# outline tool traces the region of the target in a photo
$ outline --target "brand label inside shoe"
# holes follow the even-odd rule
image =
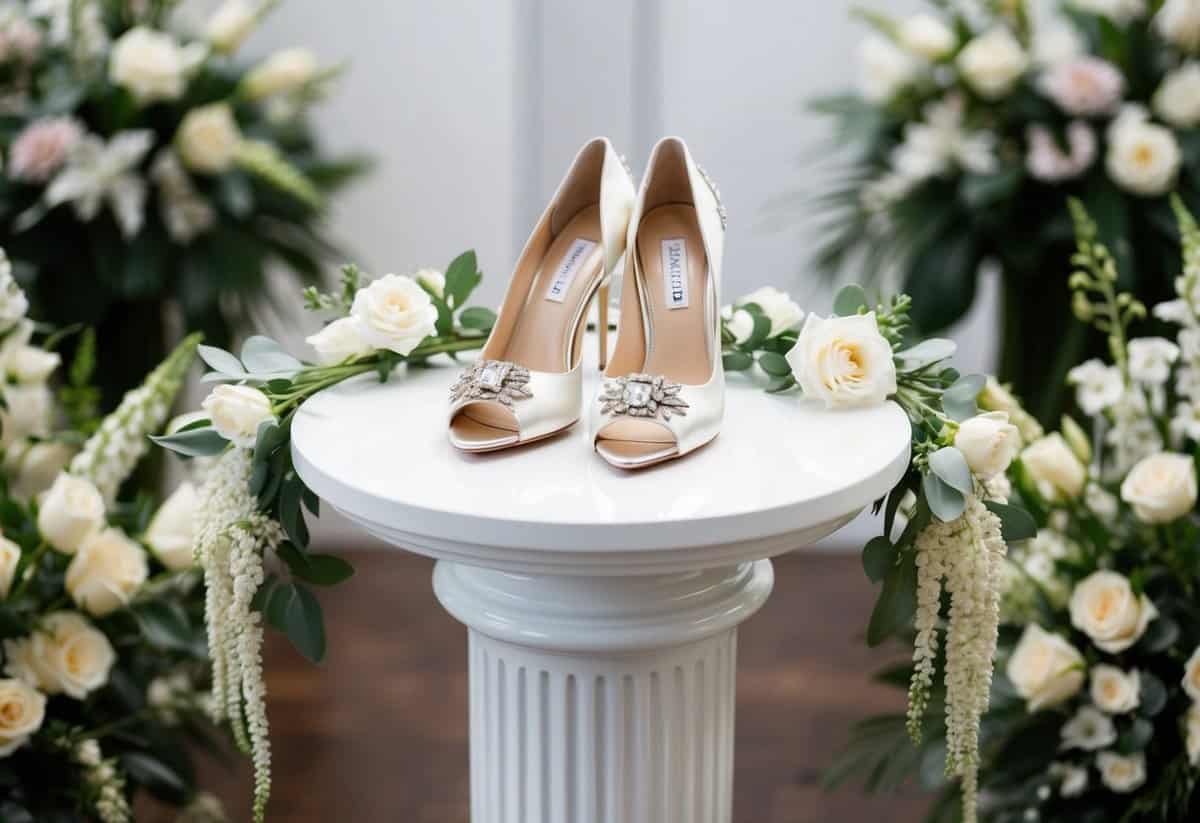
[[[661,243],[661,253],[666,305],[668,309],[688,308],[688,268],[686,240],[681,237],[664,239]]]
[[[563,302],[569,290],[574,279],[597,244],[592,241],[582,238],[575,239],[566,254],[555,271],[549,287],[544,298],[554,302]]]

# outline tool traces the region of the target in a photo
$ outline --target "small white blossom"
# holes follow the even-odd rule
[[[1095,416],[1116,403],[1124,394],[1124,385],[1120,370],[1113,366],[1106,365],[1103,361],[1093,358],[1071,369],[1066,376],[1068,384],[1076,386],[1077,401],[1081,409],[1090,416]]]
[[[1113,744],[1117,739],[1116,727],[1112,719],[1095,707],[1090,705],[1081,707],[1076,713],[1061,729],[1062,749],[1080,749],[1086,751],[1097,751]]]
[[[1129,366],[1130,375],[1134,380],[1147,385],[1160,385],[1166,382],[1170,375],[1171,366],[1178,360],[1180,353],[1179,347],[1170,341],[1160,337],[1149,337],[1131,340],[1128,344]]]

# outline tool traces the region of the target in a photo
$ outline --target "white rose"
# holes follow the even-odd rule
[[[1200,123],[1200,62],[1192,61],[1168,73],[1155,93],[1152,99],[1153,110],[1163,121],[1177,128],[1185,129],[1194,127]]]
[[[0,534],[0,599],[7,598],[10,592],[21,555],[21,549],[16,543]]]
[[[18,679],[2,679],[0,683],[0,757],[10,755],[40,729],[44,720],[46,700],[45,696],[24,682]]]
[[[217,432],[238,447],[249,448],[255,443],[259,426],[262,422],[275,419],[271,409],[270,399],[257,388],[243,385],[217,385],[201,404],[203,410],[207,412]]]
[[[1006,674],[1020,696],[1028,701],[1028,709],[1032,712],[1058,705],[1072,698],[1082,689],[1085,679],[1083,655],[1061,636],[1046,631],[1036,624],[1028,624],[1007,665]]]
[[[795,345],[786,355],[794,376],[806,396],[823,401],[828,409],[875,405],[885,402],[897,389],[895,365],[891,346],[879,331],[875,316],[872,312],[867,314],[842,317],[822,318],[815,314],[808,315]]]
[[[1125,189],[1138,195],[1153,196],[1163,194],[1173,186],[1182,159],[1179,144],[1170,130],[1135,116],[1119,116],[1109,130],[1109,146],[1106,158],[1106,167],[1111,177]]]
[[[1185,50],[1193,52],[1200,48],[1200,3],[1196,0],[1167,0],[1154,18],[1154,26],[1163,38]]]
[[[60,473],[65,470],[77,451],[74,447],[59,441],[43,441],[32,444],[21,452],[13,468],[14,477],[11,488],[13,495],[23,500],[32,500],[50,488]]]
[[[1041,437],[1043,432],[1041,425],[1025,410],[1014,396],[993,377],[989,377],[978,397],[979,406],[985,410],[1006,412],[1011,422],[1018,427],[1024,442],[1031,442]]]
[[[14,384],[3,387],[2,393],[7,403],[7,408],[0,411],[0,424],[4,427],[0,444],[7,445],[20,438],[30,436],[44,437],[50,434],[53,422],[54,404],[53,392],[44,384]]]
[[[445,278],[444,273],[436,269],[428,268],[417,270],[413,276],[416,281],[430,290],[439,297],[444,297]]]
[[[959,69],[968,85],[983,98],[991,100],[999,99],[1009,93],[1028,67],[1029,59],[1011,32],[1003,28],[996,28],[971,40],[960,52],[956,61]]]
[[[163,503],[151,520],[143,539],[157,558],[169,569],[178,570],[192,567],[194,558],[193,553],[194,521],[198,503],[198,498],[195,487],[190,482],[183,482]]]
[[[146,104],[161,100],[176,100],[184,93],[186,75],[202,58],[202,53],[193,48],[182,48],[171,35],[142,26],[137,26],[127,31],[113,45],[110,56],[109,77],[114,84],[126,88],[138,102]]]
[[[1141,686],[1140,675],[1137,670],[1126,672],[1115,666],[1100,663],[1091,669],[1090,676],[1090,691],[1093,703],[1101,710],[1110,714],[1123,714],[1135,710],[1140,704],[1140,690]]]
[[[863,41],[859,50],[859,89],[864,98],[874,103],[885,103],[895,96],[902,90],[916,81],[922,69],[920,62],[881,34],[871,32]]]
[[[804,318],[804,312],[790,297],[787,293],[771,287],[762,287],[738,299],[734,308],[752,303],[758,305],[770,322],[768,337],[774,337],[797,327]]]
[[[94,616],[102,617],[126,605],[148,576],[148,566],[145,553],[141,547],[118,528],[108,528],[94,534],[83,542],[68,566],[65,579],[65,587],[75,603]]]
[[[1188,455],[1166,452],[1162,452],[1144,458],[1135,465],[1120,486],[1121,498],[1132,506],[1137,517],[1144,522],[1152,524],[1169,523],[1189,513],[1195,505],[1197,498],[1197,479],[1193,458]]]
[[[38,627],[30,637],[4,640],[6,664],[5,671],[48,694],[62,693],[79,700],[107,683],[110,671],[116,660],[116,654],[107,637],[76,612],[62,611],[48,614],[39,621]]]
[[[1185,718],[1186,730],[1186,747],[1191,765],[1200,767],[1200,703],[1194,703],[1189,710]]]
[[[360,332],[364,341],[373,348],[390,350],[398,354],[407,355],[425,338],[436,332],[437,310],[429,296],[411,277],[389,274],[360,289],[355,296],[350,313],[360,323]]]
[[[1057,499],[1060,495],[1069,498],[1076,498],[1083,491],[1087,477],[1086,468],[1065,441],[1061,434],[1055,432],[1041,438],[1032,443],[1021,452],[1021,461],[1043,495],[1049,499]]]
[[[259,17],[259,11],[244,0],[227,0],[212,14],[205,27],[205,37],[216,50],[228,54],[235,52],[254,29]]]
[[[63,472],[58,475],[41,504],[37,521],[38,528],[43,538],[55,549],[66,554],[74,554],[85,539],[103,526],[105,515],[105,503],[99,491],[89,480]]]
[[[1111,745],[1117,741],[1118,736],[1115,724],[1111,718],[1091,705],[1081,707],[1072,718],[1063,725],[1060,731],[1063,749],[1080,749],[1086,751],[1095,751]]]
[[[225,103],[216,103],[193,109],[186,114],[179,127],[175,140],[179,155],[186,166],[194,171],[215,174],[225,171],[232,165],[242,141],[242,136],[229,105]]]
[[[317,57],[311,51],[301,48],[292,48],[277,52],[247,73],[242,82],[244,95],[251,100],[258,100],[273,95],[293,92],[301,88],[312,80],[318,69]]]
[[[1189,697],[1194,701],[1200,703],[1200,648],[1197,648],[1185,666],[1185,673],[1182,683],[1183,688]]]
[[[1088,635],[1099,649],[1110,654],[1117,654],[1126,650],[1139,640],[1152,620],[1158,616],[1158,611],[1146,595],[1136,596],[1128,579],[1117,572],[1102,570],[1093,573],[1076,585],[1072,593],[1069,608],[1073,626]]]
[[[11,353],[7,359],[6,367],[9,373],[20,383],[41,383],[46,381],[61,362],[61,357],[58,353],[52,352],[33,346],[22,346]]]
[[[319,362],[325,365],[339,363],[353,357],[357,357],[371,353],[373,349],[363,338],[360,321],[352,317],[345,317],[331,322],[320,331],[306,338],[307,342],[316,350]]]
[[[1010,423],[1006,412],[999,411],[982,413],[961,423],[953,443],[963,454],[972,472],[985,481],[1004,473],[1021,448],[1020,432]]]
[[[953,30],[935,15],[921,13],[908,18],[899,25],[898,38],[902,46],[912,53],[931,61],[937,61],[949,55],[957,45],[957,39]]]
[[[1125,794],[1134,792],[1144,784],[1146,779],[1146,766],[1144,754],[1140,752],[1130,755],[1121,755],[1115,752],[1105,751],[1097,755],[1096,765],[1100,773],[1103,784],[1113,792]]]

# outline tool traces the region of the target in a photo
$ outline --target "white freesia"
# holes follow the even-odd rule
[[[1194,701],[1200,703],[1200,647],[1198,647],[1189,659],[1185,665],[1185,672],[1182,682],[1182,686],[1186,694]]]
[[[1124,393],[1124,384],[1120,370],[1114,366],[1109,366],[1099,359],[1093,358],[1071,369],[1067,375],[1067,383],[1076,386],[1076,396],[1078,404],[1085,414],[1092,416],[1099,414],[1119,401]]]
[[[205,36],[209,43],[218,51],[228,54],[235,52],[255,28],[261,13],[261,9],[243,0],[225,0],[210,17],[205,26]]]
[[[1146,457],[1138,462],[1122,482],[1121,489],[1121,499],[1132,506],[1138,519],[1151,524],[1169,523],[1189,513],[1195,505],[1197,498],[1197,482],[1195,465],[1192,456],[1169,452],[1163,452]]]
[[[995,28],[970,41],[958,54],[956,63],[966,82],[975,92],[985,99],[996,100],[1008,94],[1027,69],[1029,62],[1028,56],[1011,32],[1005,28]]]
[[[1115,743],[1118,737],[1116,727],[1112,718],[1100,711],[1096,707],[1088,705],[1080,708],[1071,719],[1064,724],[1060,731],[1063,749],[1078,749],[1086,751],[1097,751]]]
[[[32,500],[50,488],[60,473],[65,469],[76,452],[76,448],[66,443],[55,440],[34,442],[15,455],[11,470],[12,478],[10,490],[15,497],[24,500]]]
[[[1054,500],[1064,496],[1069,499],[1079,497],[1087,480],[1086,468],[1070,448],[1061,434],[1054,432],[1033,442],[1022,451],[1021,460],[1025,468],[1038,487],[1040,493],[1048,499]]]
[[[192,483],[184,481],[162,504],[151,520],[143,537],[143,541],[163,565],[172,570],[179,570],[192,567],[194,563],[193,549],[195,529],[194,524],[198,502],[197,492]]]
[[[437,297],[444,297],[445,279],[444,273],[439,270],[431,268],[424,268],[414,272],[413,277],[417,282],[433,292]]]
[[[1031,176],[1044,182],[1060,182],[1078,177],[1091,167],[1097,156],[1098,142],[1095,132],[1087,123],[1078,120],[1070,122],[1066,128],[1067,148],[1065,152],[1049,129],[1038,123],[1027,128],[1026,137],[1029,148],[1026,158],[1026,167]]]
[[[85,539],[102,527],[105,515],[104,499],[98,489],[88,480],[63,472],[58,475],[42,502],[38,513],[37,524],[42,537],[55,549],[66,554],[75,554]]]
[[[859,48],[859,90],[868,101],[884,104],[918,79],[922,71],[921,63],[882,34],[872,32],[865,37]]]
[[[1147,776],[1144,752],[1139,752],[1129,755],[1123,755],[1110,751],[1105,751],[1096,756],[1096,764],[1101,776],[1102,783],[1113,792],[1123,794],[1132,793],[1144,785]]]
[[[1027,625],[1007,664],[1006,674],[1020,696],[1026,700],[1030,713],[1056,706],[1074,697],[1083,687],[1085,680],[1085,662],[1080,652],[1061,636],[1046,631],[1036,624]]]
[[[1171,366],[1179,359],[1180,349],[1176,344],[1162,337],[1148,337],[1131,340],[1128,344],[1128,366],[1131,378],[1147,385],[1160,385],[1166,382],[1170,375]]]
[[[11,754],[41,728],[45,715],[46,697],[28,684],[18,679],[2,679],[0,683],[0,757],[5,757]]]
[[[7,598],[11,590],[17,568],[21,555],[21,549],[15,542],[0,534],[0,600]]]
[[[148,566],[144,549],[118,528],[107,528],[93,534],[82,543],[66,569],[65,588],[76,604],[94,616],[105,616],[126,605],[148,576]]]
[[[1200,2],[1196,0],[1166,0],[1154,19],[1154,27],[1163,38],[1185,50],[1194,52],[1200,49]]]
[[[1110,654],[1118,654],[1126,650],[1140,639],[1151,621],[1158,616],[1158,610],[1145,594],[1138,596],[1133,590],[1128,578],[1115,571],[1102,570],[1093,573],[1077,584],[1072,593],[1069,606],[1072,625],[1087,635],[1099,649]]]
[[[1093,116],[1112,112],[1120,104],[1124,91],[1125,82],[1122,72],[1110,62],[1088,55],[1058,63],[1044,72],[1038,80],[1038,89],[1058,105],[1065,113],[1076,116]]]
[[[142,26],[135,26],[123,34],[113,45],[110,56],[109,77],[114,84],[126,88],[139,103],[147,104],[164,100],[169,101],[178,99],[184,93],[187,76],[203,59],[204,49],[202,43],[183,47],[169,34]]]
[[[984,481],[1004,473],[1021,448],[1021,437],[1016,427],[1010,423],[1007,412],[998,411],[982,413],[962,422],[955,436],[954,444],[964,456],[972,472]]]
[[[146,184],[136,169],[154,143],[154,134],[151,130],[119,131],[107,142],[94,135],[86,135],[71,150],[66,166],[51,182],[44,193],[44,204],[50,208],[71,202],[77,215],[84,223],[93,220],[107,201],[125,238],[139,233],[144,220]]]
[[[1115,666],[1104,664],[1098,664],[1090,671],[1090,694],[1096,707],[1109,714],[1124,714],[1132,711],[1140,705],[1140,695],[1141,681],[1139,672],[1135,669],[1127,672]]]
[[[256,441],[259,425],[265,421],[275,419],[269,398],[261,391],[251,386],[241,385],[217,385],[201,404],[203,410],[207,412],[214,427],[219,434],[237,446],[247,448],[252,447]]]
[[[107,637],[79,613],[60,610],[43,616],[31,637],[4,640],[5,671],[48,694],[64,694],[80,700],[107,683],[111,669],[116,661],[116,654]]]
[[[1191,61],[1167,74],[1152,98],[1152,106],[1155,114],[1165,122],[1177,128],[1186,129],[1200,125],[1200,62]]]
[[[61,356],[55,352],[51,352],[35,346],[23,346],[12,352],[5,365],[9,374],[19,383],[41,383],[47,380],[54,371],[61,363]]]
[[[799,326],[804,317],[804,312],[796,302],[792,301],[788,293],[772,287],[762,287],[738,299],[733,306],[737,307],[752,303],[758,305],[770,322],[768,337],[775,337]]]
[[[247,73],[242,82],[244,93],[248,99],[259,100],[273,95],[284,94],[299,90],[315,77],[319,66],[316,56],[310,50],[302,48],[290,48],[275,53]]]
[[[214,103],[191,110],[183,118],[175,138],[175,143],[179,156],[187,167],[194,171],[211,174],[218,174],[231,168],[242,142],[242,137],[231,108],[227,103]]]
[[[405,356],[436,331],[437,310],[428,294],[411,277],[389,274],[360,289],[354,298],[350,314],[358,321],[363,340],[373,348],[389,350]]]
[[[1134,114],[1119,116],[1109,129],[1109,146],[1106,158],[1106,167],[1111,177],[1126,190],[1139,195],[1152,196],[1163,194],[1172,187],[1182,161],[1181,151],[1177,139],[1169,129],[1147,121],[1142,115]]]
[[[957,44],[957,38],[953,30],[938,17],[924,12],[911,16],[900,23],[897,33],[898,41],[909,52],[931,61],[937,61],[952,53]]]
[[[1071,5],[1082,11],[1105,16],[1119,23],[1127,23],[1146,14],[1146,0],[1071,0]]]
[[[827,408],[844,408],[877,405],[882,403],[897,390],[896,371],[891,346],[880,333],[874,312],[852,316],[823,318],[815,314],[808,314],[795,345],[786,355],[794,377],[806,396],[823,402]]]

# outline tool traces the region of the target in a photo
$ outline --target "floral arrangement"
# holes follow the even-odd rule
[[[255,771],[253,820],[264,820],[270,791],[270,745],[261,657],[264,625],[283,631],[300,653],[314,662],[324,658],[326,641],[322,609],[310,585],[331,586],[350,578],[354,569],[340,557],[310,552],[305,511],[319,517],[319,500],[304,484],[291,463],[290,429],[295,413],[308,398],[325,388],[365,374],[386,382],[400,366],[419,368],[432,357],[482,348],[496,317],[491,310],[466,304],[481,279],[474,252],[466,252],[451,262],[444,273],[428,268],[409,276],[390,274],[371,280],[353,266],[343,268],[339,291],[325,294],[310,286],[304,293],[305,307],[328,317],[329,322],[307,341],[316,352],[318,363],[303,363],[265,336],[249,337],[238,356],[217,347],[198,346],[199,355],[212,370],[203,379],[217,383],[196,414],[175,432],[155,439],[159,444],[188,458],[199,458],[210,464],[197,494],[194,549],[204,576],[207,646],[212,662],[212,716],[228,726],[239,747],[251,757]]]
[[[1155,300],[1167,298],[1178,263],[1178,240],[1166,195],[1176,190],[1195,208],[1200,174],[1200,8],[1191,0],[1066,0],[1055,14],[1038,14],[1023,0],[954,3],[937,0],[930,11],[901,20],[872,12],[859,13],[872,30],[861,44],[861,79],[856,92],[817,101],[814,108],[834,119],[841,161],[818,202],[826,240],[815,257],[828,272],[860,268],[870,278],[895,275],[913,299],[913,321],[922,334],[936,333],[962,317],[973,303],[980,266],[998,267],[1003,275],[1002,358],[998,376],[1038,403],[1037,416],[1044,422],[1056,418],[1066,402],[1061,379],[1070,365],[1104,349],[1101,337],[1078,325],[1061,338],[1059,321],[1070,308],[1067,284],[1044,274],[1065,267],[1074,246],[1066,199],[1077,196],[1096,220],[1100,237],[1115,255],[1126,287]]]
[[[149,449],[147,434],[160,431],[194,357],[197,337],[188,338],[105,418],[95,417],[97,390],[90,382],[95,363],[95,337],[86,333],[66,376],[58,380],[60,335],[43,336],[26,316],[28,302],[0,254],[0,388],[3,461],[0,465],[0,819],[7,821],[75,820],[130,821],[132,799],[144,789],[177,806],[190,806],[193,821],[225,819],[214,798],[196,792],[187,741],[203,738],[209,700],[201,580],[192,560],[192,517],[197,499],[191,483],[183,483],[161,506],[149,495],[120,501],[117,490]]]
[[[183,316],[181,325],[224,343],[264,291],[266,269],[273,264],[314,283],[331,248],[319,225],[327,198],[362,167],[359,160],[331,160],[322,154],[304,118],[308,107],[327,92],[336,69],[324,68],[307,49],[285,49],[248,68],[236,62],[236,52],[276,0],[226,0],[197,33],[180,36],[169,26],[174,0],[18,0],[0,7],[0,234],[39,317],[64,327],[77,322],[95,327],[111,359],[99,379],[108,408],[164,355],[168,335],[164,309],[168,303]]]
[[[1074,366],[1066,377],[1089,424],[1085,427],[1065,416],[1060,431],[1044,435],[1031,426],[1007,471],[994,477],[1036,519],[1036,537],[1015,547],[990,581],[1002,621],[997,649],[1002,671],[991,688],[991,705],[979,727],[979,819],[991,821],[1184,821],[1200,815],[1200,618],[1196,598],[1200,569],[1197,557],[1197,376],[1200,372],[1200,229],[1178,197],[1173,202],[1183,243],[1183,268],[1172,298],[1153,307],[1153,317],[1176,328],[1173,337],[1129,337],[1132,325],[1149,322],[1144,304],[1120,287],[1120,268],[1080,201],[1070,203],[1078,238],[1070,282],[1076,316],[1105,336],[1109,354]],[[911,682],[909,717],[879,717],[862,724],[845,758],[829,776],[835,784],[857,769],[869,773],[868,788],[889,789],[918,774],[928,788],[943,788],[943,776],[929,765],[957,747],[953,735],[932,734],[920,717],[923,707],[953,704],[954,680],[937,685],[924,676],[928,663],[941,655],[927,644],[935,600],[920,594],[943,550],[928,527],[916,540],[918,593],[915,663],[883,672],[886,683]],[[951,820],[956,793],[970,802],[970,785],[946,789],[930,820]],[[949,675],[953,653],[954,599],[944,661]],[[906,728],[921,746],[902,746]],[[998,404],[1016,408],[1010,396]]]

